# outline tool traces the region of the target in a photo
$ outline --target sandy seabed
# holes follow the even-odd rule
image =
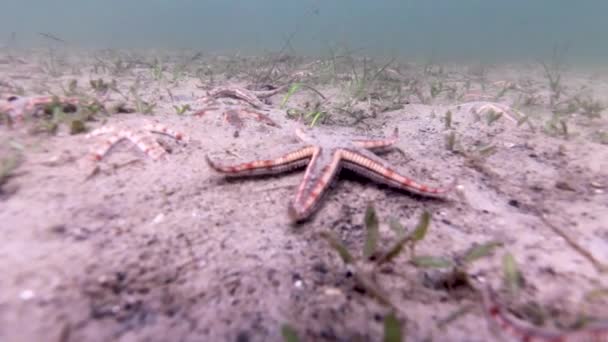
[[[0,149],[3,165],[18,159],[18,166],[0,179],[0,341],[281,341],[281,328],[288,324],[305,341],[381,341],[384,317],[394,309],[408,341],[490,341],[505,335],[488,327],[475,286],[490,283],[514,317],[558,331],[566,329],[583,319],[608,319],[608,278],[602,270],[608,263],[608,120],[601,104],[608,104],[608,69],[529,63],[487,65],[390,63],[357,57],[333,58],[216,56],[191,52],[40,50],[0,52],[0,94],[2,98],[45,95],[76,96],[119,105],[98,113],[29,112],[10,125],[7,113],[0,128]],[[381,156],[405,175],[428,185],[445,185],[456,180],[459,187],[444,200],[429,199],[380,185],[349,172],[341,172],[310,221],[292,225],[286,211],[303,175],[303,170],[270,177],[225,181],[205,163],[206,155],[225,162],[280,156],[295,144],[294,128],[309,123],[320,113],[314,129],[328,135],[387,136],[397,127],[400,135],[394,149]],[[379,249],[385,250],[398,238],[389,223],[396,220],[411,231],[425,210],[433,215],[427,236],[416,244],[415,255],[407,248],[396,258],[373,272],[375,281],[392,303],[392,308],[371,295],[320,234],[329,231],[358,256],[366,240],[364,216],[368,202],[373,204],[379,218]],[[91,167],[91,151],[102,138],[69,133],[74,120],[84,123],[87,132],[102,126],[139,129],[149,122],[159,122],[189,137],[186,145],[158,135],[167,155],[156,162],[126,142]],[[213,109],[200,115],[200,99],[217,86],[279,86],[295,80],[303,85],[282,105],[287,90],[268,98],[266,113],[276,126],[246,115],[236,122]],[[454,270],[411,262],[423,256],[460,263],[465,252],[491,241],[501,245],[464,268],[470,281],[449,282]],[[522,278],[517,295],[509,295],[504,274],[505,255],[512,255]],[[482,107],[488,101],[505,107]]]

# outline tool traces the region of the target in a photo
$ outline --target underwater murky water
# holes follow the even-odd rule
[[[439,59],[443,57],[471,59],[512,58],[539,58],[550,54],[555,46],[566,49],[569,59],[600,62],[608,58],[608,20],[604,19],[608,11],[608,2],[600,0],[569,1],[565,0],[462,1],[442,0],[389,0],[377,1],[355,0],[258,1],[246,0],[175,1],[163,0],[114,0],[98,1],[66,0],[49,2],[44,0],[4,0],[0,14],[0,31],[3,44],[34,45],[48,44],[48,40],[38,33],[51,34],[77,46],[110,47],[172,47],[251,53],[280,49],[290,39],[288,48],[307,55],[319,55],[338,45],[371,55],[400,55]]]

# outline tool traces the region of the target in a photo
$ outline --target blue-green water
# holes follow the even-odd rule
[[[568,58],[601,62],[608,58],[608,0],[389,0],[316,0],[86,0],[3,0],[0,10],[0,42],[30,46],[48,43],[38,32],[50,33],[76,46],[99,47],[172,48],[190,48],[219,52],[257,53],[280,50],[288,37],[293,36],[288,47],[298,53],[313,55],[326,53],[330,47],[345,47],[369,55],[399,55],[420,57],[474,59],[504,58],[508,59],[537,58],[548,55],[556,45],[567,50]]]

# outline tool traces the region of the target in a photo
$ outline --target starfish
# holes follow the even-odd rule
[[[15,123],[22,123],[27,116],[35,115],[37,113],[43,110],[50,105],[57,104],[69,107],[70,106],[74,107],[78,105],[80,101],[78,98],[72,97],[42,96],[32,96],[22,97],[14,95],[9,95],[0,99],[0,113],[4,113],[8,115],[8,120],[9,124]]]
[[[481,291],[483,302],[483,308],[488,319],[499,328],[521,341],[553,342],[557,341],[562,342],[593,341],[608,341],[608,322],[595,322],[587,324],[584,328],[578,330],[562,331],[555,331],[533,326],[516,319],[507,314],[504,309],[497,300],[495,293],[489,286]]]
[[[194,115],[201,117],[205,115],[209,112],[218,112],[222,113],[226,122],[238,129],[242,128],[244,124],[240,114],[245,114],[252,115],[256,120],[264,123],[270,126],[276,127],[280,126],[276,122],[271,119],[268,115],[249,108],[244,108],[237,104],[233,103],[221,102],[213,98],[205,98],[198,101],[203,104],[203,108],[197,111]]]
[[[481,93],[482,92],[476,92],[475,91],[466,93],[463,95],[463,99],[468,101],[471,100],[488,100],[493,99],[493,96]]]
[[[258,90],[251,90],[243,88],[237,87],[222,87],[216,88],[209,92],[209,95],[214,98],[218,98],[227,97],[239,99],[243,100],[251,105],[255,108],[259,109],[263,109],[267,107],[265,103],[260,100],[274,95],[283,90],[287,86],[282,86],[271,90],[262,91]]]
[[[452,186],[444,189],[429,187],[419,183],[399,173],[395,168],[372,152],[386,149],[398,141],[398,133],[396,129],[392,137],[375,139],[351,139],[308,132],[298,128],[295,133],[303,145],[299,149],[274,159],[258,160],[230,166],[217,164],[207,156],[206,159],[211,168],[227,177],[239,177],[280,173],[307,165],[306,171],[293,200],[289,205],[288,214],[293,223],[303,221],[314,212],[318,205],[322,196],[328,188],[330,183],[342,167],[349,169],[378,182],[390,185],[396,188],[425,196],[439,196],[451,190]]]
[[[238,87],[221,87],[211,90],[207,96],[198,101],[203,104],[203,108],[197,111],[194,115],[202,116],[211,111],[217,111],[221,112],[228,123],[239,129],[243,126],[243,122],[240,117],[240,114],[248,114],[253,116],[258,120],[270,126],[279,127],[267,114],[259,112],[259,110],[269,110],[268,106],[260,99],[271,97],[284,89],[284,86],[272,90],[264,91],[256,91]],[[254,109],[245,108],[234,103],[218,101],[221,98],[230,98],[243,101],[252,106]]]
[[[95,161],[100,161],[116,145],[123,140],[128,140],[135,145],[142,151],[154,160],[158,160],[166,155],[166,151],[152,135],[151,133],[156,133],[169,136],[179,141],[187,141],[187,139],[183,134],[170,129],[165,126],[155,123],[145,125],[141,130],[120,129],[110,126],[105,126],[97,129],[88,134],[87,138],[106,134],[110,134],[108,138],[104,140],[93,150],[91,159]]]
[[[481,102],[472,108],[473,113],[478,115],[481,114],[493,114],[504,115],[505,117],[513,122],[517,123],[519,119],[525,117],[522,113],[515,109],[506,105],[498,103],[490,102]]]

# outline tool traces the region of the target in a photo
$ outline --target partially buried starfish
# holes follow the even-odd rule
[[[24,97],[15,95],[8,95],[6,96],[0,96],[0,113],[4,113],[8,115],[7,117],[9,126],[15,123],[19,124],[23,123],[25,119],[47,109],[54,104],[59,105],[66,109],[70,109],[75,112],[76,106],[80,104],[81,100],[74,97],[62,97],[46,95],[40,96],[28,96]]]
[[[498,302],[496,293],[488,286],[481,290],[483,309],[491,328],[495,326],[520,341],[553,342],[576,342],[583,341],[596,342],[608,341],[608,321],[601,321],[591,322],[582,328],[575,330],[569,330],[563,331],[551,330],[535,326],[510,316],[505,308]]]
[[[503,115],[512,122],[517,123],[521,118],[526,117],[522,113],[515,109],[507,105],[499,103],[489,102],[483,101],[473,106],[472,109],[473,113],[478,115],[482,114]]]
[[[203,106],[194,114],[197,116],[203,116],[210,112],[221,112],[227,122],[238,129],[242,128],[244,122],[241,118],[241,114],[247,114],[252,116],[257,120],[271,126],[279,126],[266,114],[259,111],[264,110],[268,110],[270,107],[260,100],[274,95],[283,90],[286,86],[282,86],[272,90],[262,91],[256,91],[238,87],[222,87],[216,88],[209,92],[209,96],[204,97],[198,101]],[[229,98],[243,101],[254,108],[248,108],[241,106],[237,103],[225,102],[220,101],[221,98]]]
[[[282,86],[271,90],[251,90],[243,88],[237,87],[220,87],[216,88],[209,92],[210,97],[216,98],[228,97],[233,98],[240,99],[248,103],[254,107],[258,109],[263,109],[267,107],[265,103],[260,100],[274,95],[283,90],[287,86]]]
[[[433,188],[419,183],[399,173],[395,168],[372,152],[385,149],[396,143],[398,139],[397,129],[392,137],[376,139],[347,139],[343,137],[307,132],[301,129],[296,129],[296,135],[303,144],[301,148],[275,159],[259,160],[230,166],[218,164],[207,157],[206,159],[211,168],[230,177],[239,177],[280,173],[308,165],[295,197],[289,206],[288,215],[292,221],[297,222],[305,220],[313,213],[332,180],[342,167],[349,169],[378,182],[387,184],[396,188],[425,196],[439,196],[451,190],[452,186],[445,188]]]
[[[101,135],[110,135],[107,139],[101,141],[92,151],[91,158],[94,161],[99,161],[115,146],[123,140],[128,140],[139,148],[143,152],[154,160],[158,160],[165,156],[167,152],[156,140],[151,133],[155,133],[169,136],[178,141],[187,141],[187,137],[183,134],[170,129],[163,125],[156,123],[149,123],[138,130],[124,129],[118,129],[112,126],[105,126],[95,130],[87,135],[88,138]]]

